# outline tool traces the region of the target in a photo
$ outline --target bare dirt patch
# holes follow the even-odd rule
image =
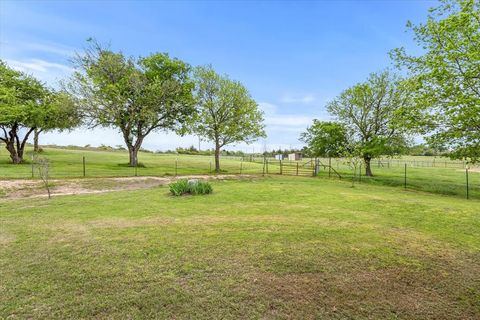
[[[170,177],[155,177],[151,176],[135,177],[123,177],[107,178],[50,180],[52,196],[102,193],[115,191],[145,189],[156,187],[167,184],[178,179],[205,179],[221,180],[242,178],[249,177],[245,175],[240,176],[236,175],[218,175],[214,176],[204,175],[190,175],[192,176]],[[21,179],[17,180],[0,180],[0,198],[18,198],[41,197],[46,197],[46,193],[41,181],[35,180],[30,180]]]

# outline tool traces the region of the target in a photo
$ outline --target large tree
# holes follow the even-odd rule
[[[4,142],[9,153],[13,163],[18,164],[23,162],[24,152],[26,144],[31,134],[38,128],[46,127],[53,128],[63,121],[58,119],[52,120],[52,112],[53,108],[58,108],[59,94],[47,89],[45,85],[31,76],[8,67],[3,61],[0,61],[0,141]]]
[[[207,67],[198,67],[195,71],[195,78],[196,82],[195,97],[198,111],[195,123],[193,127],[193,132],[215,144],[215,168],[216,172],[220,172],[220,151],[222,147],[229,144],[241,142],[249,143],[255,141],[257,138],[265,136],[263,120],[263,114],[259,109],[257,104],[251,97],[248,91],[240,82],[232,80],[225,76],[220,76],[209,66]]]
[[[76,58],[76,70],[68,87],[76,98],[77,102],[93,126],[113,127],[120,130],[129,151],[129,165],[138,166],[138,153],[145,138],[152,132],[156,130],[173,130],[177,132],[184,129],[187,120],[194,110],[192,91],[194,84],[190,77],[191,67],[183,61],[169,57],[168,54],[158,53],[145,57],[136,58],[126,57],[122,52],[114,52],[99,45],[95,41],[91,41],[87,50]]]
[[[341,157],[347,150],[349,145],[347,128],[342,123],[327,121],[321,121],[314,118],[313,124],[306,129],[306,131],[301,134],[301,141],[307,143],[308,153],[316,157]]]
[[[352,133],[351,139],[355,145],[355,149],[359,151],[365,163],[365,172],[366,176],[372,176],[371,159],[384,155],[392,155],[400,152],[406,144],[403,128],[397,125],[395,118],[397,110],[409,102],[409,95],[399,83],[398,79],[387,71],[379,73],[372,73],[366,81],[345,90],[335,99],[327,105],[327,110]]]
[[[451,158],[461,158],[476,162],[480,161],[480,2],[476,0],[459,0],[455,1],[441,0],[439,6],[430,10],[427,21],[421,24],[415,25],[409,22],[407,26],[413,31],[415,40],[422,49],[419,55],[408,55],[403,47],[392,51],[391,55],[399,67],[403,67],[409,73],[409,78],[406,83],[414,94],[414,102],[412,106],[402,110],[403,119],[406,124],[416,129],[420,132],[429,134],[428,140],[434,145],[451,148]]]

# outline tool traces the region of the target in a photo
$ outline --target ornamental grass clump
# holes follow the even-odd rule
[[[195,195],[201,195],[208,194],[212,193],[213,189],[210,183],[205,181],[193,180],[181,179],[170,184],[169,186],[171,194],[175,196],[179,196],[188,194]]]

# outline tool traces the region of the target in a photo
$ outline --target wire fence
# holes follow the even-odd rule
[[[393,186],[409,190],[416,190],[475,199],[480,199],[480,167],[469,167],[466,162],[438,159],[385,159],[373,160],[371,164],[373,173],[372,178],[365,175],[365,166],[361,162],[356,168],[346,159],[335,158],[327,159],[322,158],[314,159],[309,158],[298,161],[248,156],[244,157],[221,157],[221,174],[274,175],[304,176],[336,179],[350,181],[354,184],[369,184]],[[59,154],[45,157],[49,159],[49,173],[51,179],[70,178],[84,178],[146,176],[216,175],[214,157],[206,156],[152,155],[137,167],[130,167],[125,162],[124,155],[120,156],[114,154],[109,157],[101,157],[97,155],[77,156]],[[39,179],[39,172],[34,161],[30,160],[24,164],[14,165],[4,162],[0,163],[0,179]]]

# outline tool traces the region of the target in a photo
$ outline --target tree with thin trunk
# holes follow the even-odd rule
[[[52,93],[38,80],[26,74],[8,67],[6,63],[0,60],[0,141],[4,142],[13,163],[18,164],[22,163],[26,144],[31,134],[37,128],[49,122],[47,118],[50,100]]]
[[[187,121],[194,111],[192,92],[194,84],[190,77],[191,66],[180,60],[170,58],[168,54],[158,53],[145,57],[136,58],[126,57],[122,52],[114,52],[103,47],[93,40],[89,40],[90,45],[83,54],[79,55],[74,59],[76,70],[71,81],[67,85],[68,89],[76,99],[77,104],[89,120],[89,125],[118,128],[122,135],[129,152],[129,166],[138,166],[138,153],[145,138],[152,132],[158,130],[172,130],[178,133],[183,133]]]
[[[366,82],[358,84],[345,90],[335,99],[327,105],[328,111],[350,131],[350,135],[365,163],[365,172],[366,176],[372,176],[371,160],[380,156],[397,154],[403,150],[406,145],[405,130],[395,121],[397,110],[408,103],[410,99],[409,95],[400,84],[400,79],[386,71],[371,74]]]
[[[257,103],[252,99],[248,91],[240,82],[231,80],[226,76],[220,76],[213,70],[211,66],[205,67],[197,67],[194,73],[196,82],[195,92],[195,96],[197,107],[196,119],[192,131],[196,134],[215,144],[215,171],[220,173],[220,152],[223,147],[229,144],[243,142],[250,143],[261,137],[265,137],[263,113],[259,109]]]

